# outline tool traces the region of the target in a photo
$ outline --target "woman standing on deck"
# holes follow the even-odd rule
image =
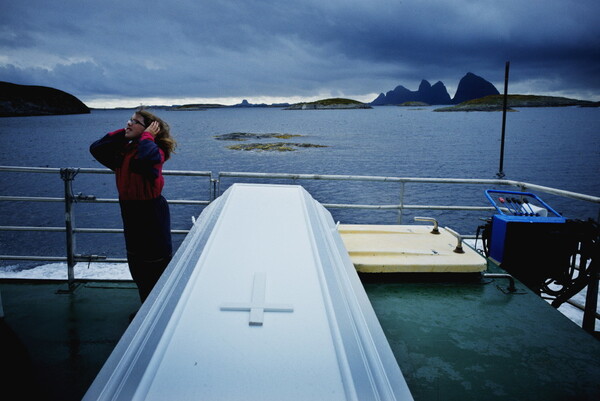
[[[172,246],[170,228],[170,211],[166,200],[161,194],[164,183],[162,168],[165,161],[169,159],[176,146],[175,140],[171,137],[168,124],[145,109],[139,109],[133,115],[124,128],[107,134],[90,146],[90,152],[101,163],[115,172],[119,201],[124,228],[128,264],[132,277],[137,284],[141,300],[143,303],[172,258]]]

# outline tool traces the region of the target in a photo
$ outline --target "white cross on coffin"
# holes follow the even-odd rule
[[[265,303],[266,291],[266,273],[255,273],[253,285],[252,298],[250,303],[225,303],[220,308],[221,311],[249,311],[250,315],[249,326],[262,326],[264,319],[264,312],[293,312],[293,306],[288,304],[269,304]]]

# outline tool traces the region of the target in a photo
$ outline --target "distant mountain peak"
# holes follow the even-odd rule
[[[457,104],[466,101],[481,98],[490,95],[497,95],[499,93],[495,86],[485,79],[470,72],[468,72],[460,81],[455,95],[451,103]]]
[[[461,102],[499,93],[493,84],[478,76],[469,71],[460,81],[454,99],[451,99],[443,82],[439,81],[432,86],[426,79],[422,80],[417,91],[410,91],[400,84],[393,90],[386,93],[381,93],[376,99],[371,102],[372,105],[380,105],[401,104],[407,102],[421,102],[433,105],[444,105],[461,103]]]
[[[422,92],[423,91],[428,90],[431,88],[431,84],[426,80],[422,80],[419,86],[418,92]]]
[[[439,81],[433,86],[426,80],[422,80],[417,91],[411,91],[401,85],[397,86],[394,90],[390,91],[385,94],[380,94],[371,104],[375,105],[400,104],[407,102],[423,102],[428,104],[437,105],[450,104],[451,101],[447,91],[443,83]]]

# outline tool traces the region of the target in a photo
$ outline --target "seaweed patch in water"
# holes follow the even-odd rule
[[[300,148],[316,148],[325,147],[327,146],[308,143],[275,142],[269,143],[252,143],[227,146],[228,149],[250,151],[277,151],[281,152],[294,151]],[[223,134],[214,136],[217,140],[242,141],[246,141],[250,139],[268,139],[272,138],[283,139],[289,139],[295,137],[300,137],[304,135],[277,133],[265,133],[261,134],[257,133],[253,133],[233,132],[235,133]]]
[[[279,142],[274,143],[254,143],[235,145],[228,146],[229,149],[236,150],[253,151],[251,150],[262,151],[278,151],[282,152],[289,151],[294,151],[298,148],[314,148],[327,147],[323,145],[312,144],[308,143],[297,143]]]
[[[285,139],[289,139],[293,137],[298,137],[303,136],[296,134],[274,133],[267,133],[261,134],[255,133],[233,132],[234,133],[223,134],[213,136],[218,140],[244,141],[251,139],[265,139],[272,138]]]

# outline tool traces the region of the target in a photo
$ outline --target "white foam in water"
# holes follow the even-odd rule
[[[75,279],[119,280],[132,280],[127,263],[94,263],[80,262],[75,265],[74,270]],[[0,269],[0,278],[21,279],[65,280],[67,279],[67,263],[51,263],[38,266],[31,269],[21,270],[17,270],[17,266],[10,266]]]

